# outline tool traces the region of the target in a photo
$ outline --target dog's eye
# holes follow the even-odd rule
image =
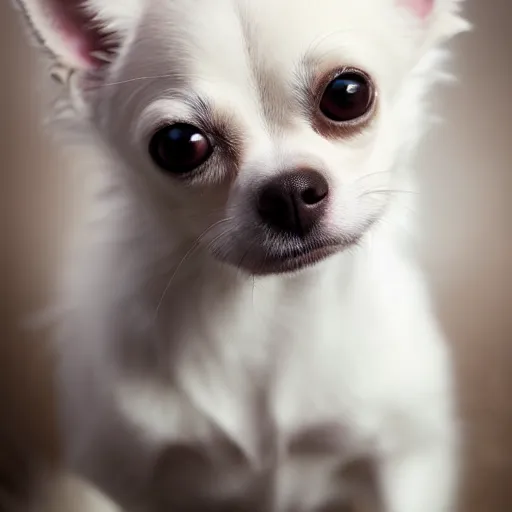
[[[185,174],[192,171],[204,163],[211,156],[213,149],[206,135],[197,128],[188,124],[180,123],[165,127],[154,134],[150,142],[149,149],[150,155],[156,164],[162,169],[170,173],[177,174]]]
[[[336,122],[346,122],[355,120],[364,116],[371,109],[374,95],[373,92],[373,87],[368,78],[361,73],[354,71],[348,71],[340,74],[327,85],[320,102],[320,111],[329,119]]]

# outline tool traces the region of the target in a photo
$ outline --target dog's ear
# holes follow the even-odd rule
[[[467,31],[470,27],[469,23],[462,19],[460,15],[462,0],[396,0],[400,6],[408,10],[427,30],[429,34],[429,39],[437,41],[449,38],[458,34],[458,33]]]
[[[89,71],[100,68],[113,59],[129,29],[136,18],[140,7],[141,0],[17,0],[39,42],[62,64],[70,68]]]
[[[433,11],[436,0],[400,0],[399,3],[410,10],[413,13],[421,19],[426,19]]]

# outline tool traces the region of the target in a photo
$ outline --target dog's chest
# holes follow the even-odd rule
[[[190,351],[183,354],[175,373],[176,385],[179,390],[177,396],[188,402],[202,419],[212,425],[254,460],[268,458],[283,441],[296,447],[301,436],[311,439],[313,432],[330,432],[331,445],[336,438],[339,446],[343,418],[353,416],[357,407],[352,389],[359,387],[358,364],[353,354],[346,350],[342,336],[331,327],[333,323],[326,313],[310,312],[308,322],[283,323],[275,318],[264,326],[255,325],[249,329],[223,328],[219,337],[212,328],[206,347],[193,333],[187,338],[195,341],[200,350],[194,350],[194,342],[189,343]],[[336,448],[331,446],[325,451],[332,452]]]
[[[150,470],[154,483],[150,494],[157,503],[154,510],[200,510],[205,512],[240,509],[250,512],[322,512],[324,507],[345,502],[350,489],[344,474],[348,463],[369,457],[371,441],[381,420],[380,413],[372,404],[375,390],[381,389],[374,376],[370,387],[366,376],[379,356],[374,350],[370,362],[366,354],[374,342],[374,336],[369,336],[367,323],[363,327],[349,306],[342,307],[335,295],[320,298],[312,291],[305,300],[294,300],[291,293],[283,309],[281,299],[264,302],[257,309],[241,300],[238,308],[232,305],[229,318],[222,322],[212,321],[212,313],[203,324],[173,317],[173,331],[186,341],[179,355],[179,364],[173,365],[172,386],[129,386],[118,403],[122,403],[124,412],[150,442],[153,461]],[[381,359],[379,366],[381,375],[385,365]]]
[[[155,469],[155,485],[151,494],[157,501],[155,509],[212,512],[243,510],[249,512],[320,512],[331,510],[341,510],[358,500],[358,488],[371,486],[371,462],[364,466],[364,474],[358,471],[365,459],[348,460],[343,431],[338,424],[320,424],[297,431],[296,435],[289,438],[281,438],[278,433],[269,435],[259,459],[252,459],[240,451],[238,446],[223,437],[211,438],[210,443],[170,444],[160,452]],[[355,466],[356,472],[350,471]]]
[[[344,473],[348,463],[365,456],[366,440],[358,426],[357,394],[351,391],[358,383],[352,370],[341,371],[338,355],[339,337],[318,327],[301,327],[301,329],[283,329],[278,335],[289,337],[272,342],[274,349],[267,356],[237,367],[232,360],[221,359],[204,364],[185,366],[180,378],[181,397],[188,403],[182,409],[190,438],[183,444],[170,442],[162,448],[158,461],[156,474],[166,482],[160,495],[166,498],[166,508],[180,510],[197,504],[199,510],[230,510],[239,506],[242,510],[263,512],[320,511],[329,505],[345,503],[350,492]]]

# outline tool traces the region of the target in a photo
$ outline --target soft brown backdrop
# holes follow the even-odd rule
[[[512,190],[512,100],[512,33],[509,26],[512,8],[508,0],[469,0],[467,12],[476,29],[453,44],[459,85],[441,90],[434,101],[446,122],[431,131],[420,163],[426,178],[428,225],[430,237],[428,259],[436,289],[439,311],[455,349],[467,446],[467,471],[462,512],[512,512],[512,409],[511,386],[512,356],[512,230],[512,202],[507,199]],[[23,32],[7,1],[3,0],[0,6],[0,198],[2,229],[0,236],[0,410],[0,504],[2,486],[21,493],[29,475],[26,454],[54,459],[57,445],[51,414],[51,381],[48,360],[44,352],[44,333],[23,329],[24,317],[42,307],[50,294],[69,209],[70,177],[45,134],[40,118],[40,77],[36,72],[36,53],[26,45]]]

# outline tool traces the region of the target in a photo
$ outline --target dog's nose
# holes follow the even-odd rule
[[[268,226],[283,232],[299,236],[305,236],[312,230],[325,213],[329,187],[327,180],[321,173],[311,170],[300,170],[280,175],[265,184],[259,193],[258,202],[258,211],[261,218]]]

